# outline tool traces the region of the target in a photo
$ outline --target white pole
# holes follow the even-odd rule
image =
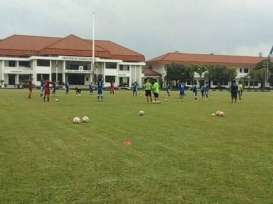
[[[268,83],[269,77],[269,61],[270,59],[268,55],[267,63],[266,76],[266,80],[265,78],[266,82],[265,87],[266,88]]]
[[[267,61],[267,66],[266,75],[266,79],[267,83],[269,86],[270,88],[269,81],[269,74],[270,76],[269,69],[269,64],[271,64],[271,56],[273,52],[273,45],[269,53]]]
[[[58,65],[57,61],[55,61],[56,71],[56,85],[58,85]]]
[[[94,76],[95,72],[95,12],[92,12],[92,59],[91,68],[91,72],[89,81],[91,82],[93,81],[92,77]]]
[[[95,60],[95,12],[93,12],[92,15],[92,67],[94,70]]]

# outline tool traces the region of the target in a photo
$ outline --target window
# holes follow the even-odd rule
[[[56,82],[56,78],[56,73],[52,73],[51,76],[52,81]],[[58,81],[57,82],[60,83],[62,82],[62,74],[58,73],[58,77],[57,75],[58,79]]]
[[[244,71],[244,73],[249,73],[249,69],[245,68]]]
[[[114,82],[115,84],[115,76],[105,76],[105,82],[110,83],[110,82]]]
[[[24,83],[30,80],[31,80],[32,76],[33,75],[19,75],[19,83]]]
[[[91,63],[89,62],[72,61],[67,61],[66,64],[66,69],[69,70],[91,70]]]
[[[250,86],[258,86],[258,82],[256,81],[251,81],[250,84]]]
[[[130,78],[128,77],[120,77],[119,80],[119,86],[122,87],[128,87],[129,85]]]
[[[48,67],[50,66],[50,61],[48,60],[37,60],[37,66]]]
[[[190,81],[186,81],[185,85],[186,84],[188,86],[192,85],[192,82]],[[175,83],[178,84],[178,82]]]
[[[218,84],[218,82],[217,81],[213,81],[213,86],[217,86]]]
[[[120,65],[119,68],[120,71],[129,71],[130,70],[130,66],[128,65]]]
[[[249,86],[249,81],[245,81],[244,84],[244,86]]]
[[[241,69],[240,67],[240,73],[244,72],[243,71],[242,67]]]
[[[45,80],[49,80],[49,74],[37,74],[37,81]]]
[[[8,67],[16,67],[16,61],[8,61],[8,65],[7,63]]]
[[[117,67],[117,63],[107,62],[106,65],[106,69],[116,69]]]
[[[30,61],[19,61],[19,67],[26,67],[30,68],[31,66]]]

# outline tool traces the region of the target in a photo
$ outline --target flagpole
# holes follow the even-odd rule
[[[271,56],[273,53],[273,45],[269,53],[267,61],[266,77],[266,82],[268,86],[269,84],[269,64],[271,61]]]
[[[92,72],[94,76],[95,70],[95,13],[93,10],[92,15]]]
[[[94,69],[95,61],[95,12],[93,12],[92,15],[92,63]]]

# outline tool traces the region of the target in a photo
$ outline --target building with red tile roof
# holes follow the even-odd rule
[[[186,53],[174,52],[172,53],[168,53],[158,57],[152,59],[146,62],[150,65],[163,64],[165,64],[163,65],[175,63],[176,64],[190,64],[211,65],[225,65],[231,67],[236,67],[240,66],[243,67],[254,68],[257,63],[258,63],[265,58],[260,57],[244,56],[220,55],[208,54],[194,54]]]
[[[67,82],[71,84],[80,85],[85,85],[97,79],[98,75],[102,75],[107,84],[111,81],[115,82],[116,86],[130,86],[133,81],[137,81],[141,85],[142,72],[142,68],[145,64],[145,59],[144,55],[120,45],[110,41],[100,40],[95,40],[95,64],[92,68],[92,40],[84,39],[74,35],[63,37],[27,36],[29,35],[13,35],[1,40],[0,41],[0,78],[2,84],[11,85],[15,85],[32,78],[34,84],[38,86],[42,80],[47,79],[61,83]]]
[[[167,74],[167,66],[171,64],[195,65],[224,65],[229,68],[235,68],[237,73],[237,78],[247,77],[249,73],[250,69],[255,68],[256,64],[265,59],[265,58],[261,57],[245,56],[220,55],[210,54],[195,54],[189,53],[172,52],[165,54],[147,61],[147,64],[151,70],[160,74],[161,74],[163,82]],[[213,87],[213,81],[212,84]],[[201,77],[196,77],[199,78]],[[259,86],[261,85],[256,85]]]

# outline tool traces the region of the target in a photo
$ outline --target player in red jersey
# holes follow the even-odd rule
[[[44,103],[46,100],[46,98],[48,103],[50,99],[50,84],[51,84],[53,83],[48,81],[50,80],[46,80],[44,86]]]
[[[114,83],[115,82],[111,81],[110,86],[110,94],[114,95],[115,94],[115,90]]]
[[[28,82],[28,87],[29,91],[28,98],[31,99],[32,95],[32,82],[30,79]]]

